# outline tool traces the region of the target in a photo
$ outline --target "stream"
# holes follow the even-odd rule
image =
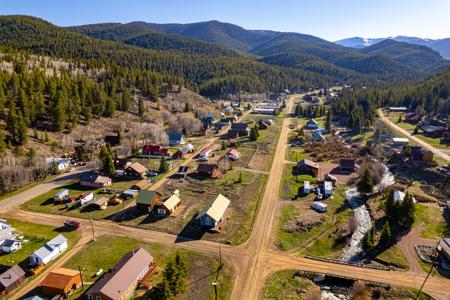
[[[361,241],[366,233],[372,228],[372,224],[370,215],[356,188],[353,188],[346,191],[346,199],[349,203],[353,211],[356,224],[356,228],[348,242],[341,259],[350,262],[360,262],[363,252],[361,245]],[[385,166],[385,171],[380,183],[374,187],[374,192],[378,192],[395,183],[394,175],[390,172],[387,166]]]

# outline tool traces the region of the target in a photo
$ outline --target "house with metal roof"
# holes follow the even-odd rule
[[[198,218],[199,218],[201,226],[209,228],[213,228],[217,226],[223,219],[225,213],[231,201],[221,194],[220,193],[217,197],[211,198]]]
[[[67,250],[68,246],[67,241],[68,241],[64,236],[60,234],[48,242],[42,247],[34,252],[34,253],[30,255],[29,259],[31,265],[36,266],[43,264],[46,264],[53,260],[57,257],[63,252]]]
[[[168,132],[169,145],[173,146],[174,145],[181,145],[185,143],[184,139],[184,135],[180,133],[170,132],[169,134]]]
[[[113,266],[108,273],[103,274],[101,278],[87,291],[87,296],[89,300],[112,300],[131,299],[136,289],[148,276],[154,268],[153,257],[141,247],[128,253],[123,256],[116,265]]]
[[[13,228],[6,220],[0,219],[0,243],[2,243],[5,239],[13,237],[12,236]]]
[[[136,202],[137,209],[141,211],[150,213],[153,209],[157,203],[159,203],[161,198],[161,194],[155,191],[147,190],[140,190],[138,194]]]
[[[4,253],[13,253],[20,249],[21,249],[22,246],[20,241],[19,240],[11,239],[7,239],[2,242],[4,243],[0,243],[1,245],[1,251]]]

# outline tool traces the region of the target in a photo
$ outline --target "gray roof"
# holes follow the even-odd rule
[[[128,289],[143,270],[147,266],[153,262],[153,258],[147,251],[142,248],[140,248],[124,255],[114,267],[112,267],[111,272],[104,274],[104,276],[95,283],[88,292],[88,294],[96,294],[100,293],[112,299],[116,299]]]
[[[17,243],[18,241],[11,239],[7,239],[0,245],[3,247],[12,247],[16,241]]]
[[[19,280],[25,276],[25,273],[19,265],[15,265],[0,275],[0,285],[1,285],[6,288],[10,287],[12,285]]]
[[[55,249],[57,247],[65,243],[67,240],[64,236],[60,234],[53,239],[48,242],[42,247],[34,252],[33,254],[41,259],[46,257],[52,253]]]

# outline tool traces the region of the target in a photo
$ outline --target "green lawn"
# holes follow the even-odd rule
[[[309,181],[312,183],[316,183],[316,178],[308,175],[304,175],[294,176],[292,173],[292,168],[295,164],[285,164],[283,170],[283,176],[281,180],[280,189],[279,193],[281,198],[285,200],[289,200],[294,198],[298,195],[298,191],[299,187],[303,186],[303,181]]]
[[[47,242],[59,234],[55,227],[35,224],[20,221],[11,219],[6,220],[19,232],[23,233],[25,240],[29,240],[29,242],[23,242],[21,249],[14,253],[3,255],[0,256],[0,265],[12,266],[19,263],[26,261],[29,256],[36,250],[43,246]],[[71,232],[61,232],[69,241],[69,247],[75,245],[77,238],[76,230]]]
[[[283,225],[289,221],[297,219],[301,212],[294,204],[288,205],[283,209],[281,214],[280,225],[278,229],[278,246],[284,251],[297,251],[301,255],[309,255],[334,258],[338,256],[340,250],[346,245],[337,233],[341,227],[345,227],[351,216],[351,212],[349,209],[345,210],[340,210],[345,201],[342,189],[341,191],[335,191],[333,200],[330,198],[324,201],[328,206],[328,211],[323,214],[326,218],[325,222],[315,227],[309,231],[298,233],[288,232],[283,229]]]
[[[89,244],[75,256],[70,259],[64,266],[71,269],[77,269],[80,265],[85,282],[93,282],[97,279],[93,276],[101,267],[105,272],[117,263],[124,254],[140,247],[144,248],[152,255],[157,266],[157,271],[150,276],[149,283],[154,286],[160,281],[162,272],[161,272],[169,258],[175,253],[176,249],[156,243],[151,244],[142,242],[126,237],[105,235],[97,238],[96,241]],[[182,249],[181,252],[186,261],[189,273],[187,282],[188,286],[184,297],[198,299],[214,299],[214,292],[211,283],[216,280],[217,270],[219,266],[217,257],[212,257],[200,254],[196,252]],[[218,286],[218,299],[229,299],[233,285],[233,275],[231,266],[225,264],[220,271],[217,278]]]
[[[77,218],[85,218],[102,219],[120,211],[124,207],[121,205],[109,206],[104,210],[91,210],[84,208],[79,208],[67,209],[64,204],[54,204],[53,197],[57,191],[65,188],[69,190],[69,195],[78,196],[82,194],[88,194],[92,192],[98,197],[105,197],[109,198],[113,195],[99,193],[101,189],[87,189],[82,187],[76,182],[72,182],[63,187],[57,188],[48,192],[38,196],[22,205],[23,209],[37,212],[54,214],[71,216]],[[113,182],[110,188],[122,191],[130,187],[139,180],[122,180]],[[125,205],[129,202],[128,200]]]
[[[450,233],[450,226],[443,217],[442,212],[439,208],[432,206],[428,206],[417,204],[416,207],[416,221],[414,226],[423,226],[423,231],[422,229],[421,235],[426,238],[447,237]]]
[[[265,282],[263,294],[264,299],[278,299],[282,300],[287,299],[303,299],[302,297],[308,289],[316,285],[310,280],[301,276],[296,275],[297,270],[283,270],[275,273]]]
[[[408,270],[409,268],[409,264],[406,258],[403,254],[401,250],[395,245],[394,245],[384,251],[375,258],[378,259],[382,261],[387,263],[391,263],[396,265],[403,269]]]

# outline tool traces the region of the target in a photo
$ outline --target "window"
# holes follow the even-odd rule
[[[96,300],[101,300],[101,296],[96,296]]]
[[[92,295],[88,295],[88,299],[91,300],[93,300],[93,296]]]

